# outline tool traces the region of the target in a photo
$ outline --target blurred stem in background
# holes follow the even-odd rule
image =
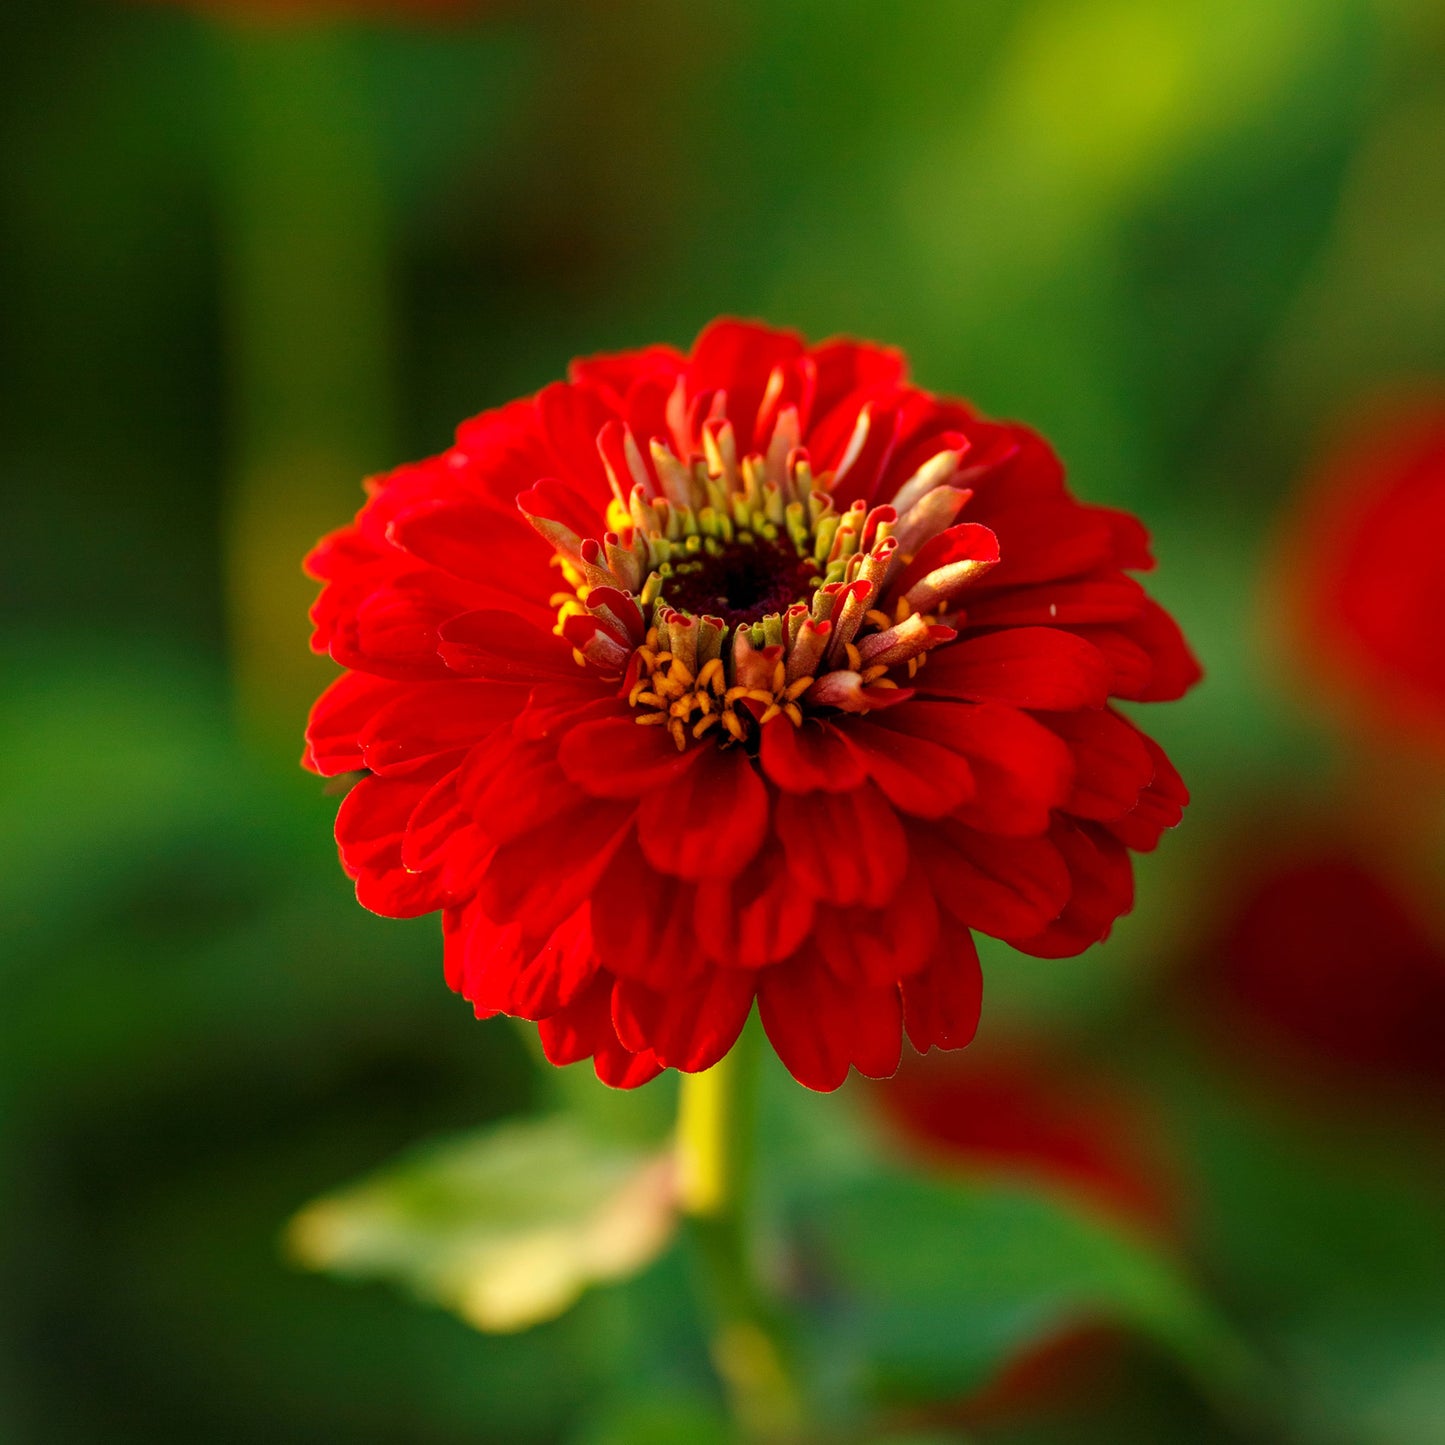
[[[227,608],[234,684],[243,727],[256,741],[295,750],[308,706],[326,680],[327,665],[308,654],[305,617],[316,588],[301,572],[301,556],[321,534],[347,521],[359,503],[358,480],[390,456],[393,448],[392,335],[387,219],[359,34],[323,25],[232,21],[214,27],[220,113],[219,182],[225,294],[223,312],[231,391],[232,471],[224,524]]]
[[[792,1367],[792,1353],[777,1312],[758,1287],[751,1245],[750,1178],[755,1146],[759,1044],[756,1028],[750,1025],[723,1061],[701,1074],[682,1074],[678,1110],[677,1157],[681,1203],[695,1252],[695,1270],[712,1340],[712,1358],[729,1396],[730,1407],[746,1438],[760,1442],[791,1442],[803,1437],[803,1403]]]

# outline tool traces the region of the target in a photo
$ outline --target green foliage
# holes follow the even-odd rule
[[[521,1317],[556,1309],[619,1259],[594,1250],[599,1218],[645,1174],[672,1097],[666,1081],[628,1098],[542,1066],[504,1022],[478,1024],[441,983],[435,922],[384,923],[356,909],[327,835],[335,801],[294,771],[294,753],[244,747],[231,712],[224,551],[234,500],[224,479],[243,442],[231,205],[247,164],[278,184],[298,160],[288,107],[309,104],[310,168],[295,187],[259,187],[302,302],[315,302],[303,238],[329,235],[328,186],[359,188],[382,235],[344,237],[368,260],[327,277],[335,322],[304,335],[289,304],[271,316],[269,375],[363,337],[396,395],[373,409],[340,395],[324,420],[294,386],[282,397],[365,467],[436,449],[462,416],[553,379],[575,353],[689,336],[725,309],[826,332],[858,330],[908,347],[921,383],[1034,422],[1057,442],[1081,494],[1139,508],[1159,539],[1158,589],[1203,654],[1209,685],[1152,724],[1196,792],[1187,826],[1140,868],[1139,910],[1086,959],[1042,962],[989,950],[984,1040],[1018,1029],[1073,1036],[1159,1106],[1186,1183],[1185,1262],[1068,1201],[976,1174],[966,1184],[902,1174],[859,1139],[850,1104],[793,1093],[763,1139],[767,1262],[794,1306],[808,1359],[850,1445],[860,1399],[947,1408],[1017,1353],[1067,1323],[1105,1319],[1141,1346],[1124,1401],[1086,1400],[1067,1421],[974,1426],[986,1444],[1435,1445],[1445,1434],[1445,1183],[1437,1175],[1438,1124],[1365,1097],[1294,1110],[1185,1046],[1157,994],[1207,944],[1231,847],[1266,798],[1317,808],[1345,770],[1340,750],[1261,642],[1277,515],[1309,458],[1359,396],[1401,378],[1445,375],[1445,169],[1438,164],[1445,86],[1439,9],[1421,0],[1209,0],[1196,8],[1125,1],[711,0],[536,8],[426,32],[382,24],[240,37],[178,4],[6,0],[0,267],[7,281],[0,383],[0,482],[6,491],[0,785],[0,1437],[95,1442],[334,1440],[344,1445],[712,1445],[727,1438],[680,1251],[524,1333],[486,1336],[407,1294],[455,1304],[549,1239],[568,1268],[526,1278]],[[346,1287],[285,1265],[276,1231],[297,1206],[422,1140],[565,1104],[598,1138],[549,1119],[423,1151],[335,1199],[332,1266],[378,1285]],[[302,474],[295,485],[339,523],[359,495],[345,475]],[[1268,1417],[1256,1430],[1220,1414],[1244,1378]],[[630,1257],[662,1245],[659,1199],[649,1193]],[[378,456],[366,440],[395,415],[395,447]],[[863,1440],[934,1438],[885,1423]],[[297,738],[301,717],[277,712],[270,731]],[[1237,1333],[1262,1366],[1242,1378]]]
[[[874,1392],[883,1398],[961,1398],[1033,1342],[1080,1324],[1109,1323],[1151,1339],[1215,1389],[1237,1387],[1243,1364],[1239,1347],[1178,1265],[1157,1248],[1063,1201],[994,1184],[936,1181],[901,1172],[859,1182],[808,1201],[799,1225],[803,1255],[833,1316],[827,1333],[850,1352]]]

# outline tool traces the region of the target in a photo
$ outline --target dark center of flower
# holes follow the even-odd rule
[[[839,470],[814,477],[806,451],[799,447],[796,412],[783,411],[765,450],[740,457],[729,421],[711,417],[702,429],[703,454],[682,459],[660,440],[650,442],[650,468],[630,431],[605,429],[598,443],[613,489],[601,538],[583,538],[557,514],[543,484],[518,500],[535,528],[551,543],[567,590],[554,594],[558,634],[571,642],[577,662],[619,679],[638,725],[664,728],[679,750],[711,734],[723,746],[757,747],[762,729],[779,716],[801,728],[807,711],[863,713],[898,701],[930,650],[956,637],[949,615],[954,597],[997,560],[997,543],[985,527],[948,542],[948,528],[971,493],[953,485],[962,450],[941,449],[896,489],[891,500],[870,507],[860,498],[838,511],[832,489],[867,441],[871,413],[864,409]],[[920,569],[923,548],[941,538],[931,565]]]
[[[784,612],[793,603],[806,602],[822,580],[813,557],[801,555],[788,538],[767,539],[743,532],[730,544],[716,546],[672,565],[662,587],[662,598],[673,608],[699,616],[712,615],[722,620],[729,629],[761,621],[766,615]]]

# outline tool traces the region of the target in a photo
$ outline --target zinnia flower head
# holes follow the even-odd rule
[[[576,362],[567,381],[464,423],[448,452],[373,480],[355,524],[322,541],[307,564],[322,582],[313,644],[347,669],[314,706],[304,762],[322,774],[364,770],[337,816],[340,855],[364,905],[394,917],[443,910],[447,978],[483,1016],[503,1012],[538,1021],[546,1056],[559,1065],[590,1057],[605,1083],[632,1087],[667,1067],[700,1071],[726,1054],[754,1006],[783,1063],[806,1086],[834,1089],[850,1069],[884,1077],[898,1066],[903,1029],[919,1050],[964,1046],[976,1029],[981,989],[975,928],[1042,957],[1076,954],[1103,937],[1132,901],[1131,849],[1153,849],[1188,797],[1162,750],[1107,704],[1178,697],[1199,675],[1175,625],[1126,572],[1150,566],[1145,536],[1133,518],[1072,500],[1053,452],[1037,435],[910,386],[899,353],[846,340],[810,347],[794,333],[720,320],[684,356],[663,346]]]
[[[1445,574],[1440,564],[1439,538],[1445,526],[1445,393],[1373,407],[1315,473],[1289,516],[1286,537],[1289,612],[1295,629],[1290,651],[1303,653],[1315,683],[1324,682],[1333,695],[1369,726],[1441,749],[1445,747]]]

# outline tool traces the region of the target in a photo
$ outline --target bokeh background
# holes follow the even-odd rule
[[[718,312],[902,345],[921,383],[1033,423],[1057,444],[1080,495],[1142,513],[1162,559],[1155,583],[1206,663],[1206,686],[1148,719],[1195,791],[1183,828],[1140,868],[1140,907],[1099,950],[1058,963],[989,952],[984,1026],[976,1049],[843,1099],[916,1147],[919,1169],[1021,1180],[1149,1236],[1194,1283],[1252,1359],[1249,1385],[1213,1390],[1139,1332],[1075,1306],[1011,1321],[983,1353],[967,1279],[939,1300],[932,1360],[881,1389],[887,1439],[1437,1445],[1445,1438],[1445,772],[1435,740],[1345,704],[1290,621],[1297,522],[1342,439],[1445,383],[1445,12],[1430,0],[907,0],[716,0],[347,7],[9,0],[1,7],[0,480],[4,480],[0,737],[0,1437],[21,1441],[655,1442],[727,1438],[676,1257],[529,1332],[489,1337],[385,1284],[341,1283],[297,1269],[279,1242],[292,1213],[420,1139],[576,1099],[640,1136],[666,1123],[669,1084],[598,1104],[599,1085],[550,1075],[503,1020],[481,1024],[443,987],[435,921],[381,922],[355,906],[329,840],[335,799],[295,767],[306,706],[329,672],[307,652],[302,551],[356,508],[360,476],[443,447],[458,419],[555,379],[574,354],[691,337]],[[878,1222],[942,1270],[975,1245],[894,1210]],[[950,1341],[988,1364],[951,1380]],[[1026,1248],[1004,1222],[990,1251]]]

